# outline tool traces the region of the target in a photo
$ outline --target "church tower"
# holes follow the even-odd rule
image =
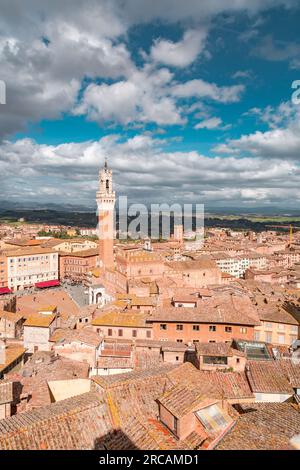
[[[99,173],[99,189],[96,194],[96,198],[98,210],[98,225],[99,245],[100,267],[114,267],[114,261],[113,244],[114,240],[114,217],[115,193],[112,188],[112,171],[108,168],[106,158],[105,160],[105,164],[103,169]]]

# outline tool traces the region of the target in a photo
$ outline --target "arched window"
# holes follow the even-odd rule
[[[107,179],[106,182],[106,189],[109,190],[109,179]]]

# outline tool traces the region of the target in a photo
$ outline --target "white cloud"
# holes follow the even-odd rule
[[[214,83],[209,83],[201,79],[194,79],[183,83],[174,85],[171,91],[173,95],[179,98],[188,98],[192,97],[203,98],[207,98],[223,103],[236,102],[240,100],[241,95],[244,90],[244,85],[223,86],[219,87]]]
[[[30,139],[25,139],[14,142],[5,141],[0,147],[0,176],[3,198],[14,200],[18,199],[57,202],[57,188],[59,187],[61,201],[92,206],[94,205],[98,171],[103,164],[105,156],[109,156],[109,164],[114,172],[114,180],[118,194],[128,195],[131,200],[142,202],[155,202],[190,201],[212,205],[221,205],[225,199],[229,205],[239,207],[243,204],[250,204],[257,197],[264,204],[275,203],[283,207],[300,204],[300,171],[296,161],[273,160],[270,166],[270,159],[257,157],[235,158],[208,157],[195,151],[185,152],[166,151],[163,145],[168,145],[168,140],[156,139],[146,135],[137,135],[123,142],[118,135],[109,135],[97,141],[56,145],[41,145]],[[14,168],[18,168],[17,175]]]
[[[110,121],[119,122],[127,125],[134,122],[143,122],[141,123],[153,122],[159,125],[181,124],[185,122],[178,109],[174,98],[168,95],[168,88],[173,76],[167,69],[163,68],[158,70],[154,69],[150,65],[146,65],[142,70],[135,70],[127,80],[115,83],[110,85],[104,84],[98,85],[92,84],[88,86],[83,95],[82,101],[74,110],[74,114],[87,114],[88,118],[99,122]]]
[[[250,79],[252,76],[252,72],[249,70],[237,70],[232,76],[232,78],[237,79]]]
[[[255,156],[269,158],[300,159],[300,107],[291,103],[283,102],[276,109],[269,106],[262,110],[258,108],[254,108],[247,113],[256,115],[267,124],[272,129],[264,132],[258,131],[247,135],[243,135],[238,139],[231,139],[224,143],[218,145],[214,148],[214,152],[226,154],[249,154]]]
[[[15,0],[2,0],[0,23],[0,53],[1,79],[7,83],[7,102],[4,113],[0,117],[0,138],[24,129],[28,123],[37,122],[42,119],[55,119],[72,110],[85,78],[99,83],[99,79],[108,79],[117,82],[130,82],[136,67],[130,55],[127,34],[130,27],[157,20],[163,23],[178,23],[187,30],[180,41],[174,42],[159,38],[150,50],[150,59],[156,64],[161,63],[177,67],[187,67],[204,51],[206,36],[214,18],[222,12],[254,14],[281,4],[287,7],[297,6],[297,0],[254,0],[250,2],[244,0],[234,1],[190,0],[186,2],[179,0],[162,0],[150,2],[146,0],[72,0],[44,2],[33,0],[22,2]],[[203,97],[226,103],[238,101],[243,90],[241,86],[220,88],[216,85],[197,80],[175,85],[173,92],[156,97],[156,93],[145,92],[145,100],[139,113],[142,122],[181,123],[185,121],[175,101],[183,97]],[[284,52],[297,67],[298,62],[297,49],[288,46]],[[118,111],[110,111],[107,104],[100,102],[108,116],[114,116]],[[131,113],[125,109],[126,120]],[[124,85],[117,85],[116,89],[124,89]],[[155,99],[151,108],[149,99]],[[122,101],[126,109],[129,104]]]
[[[157,39],[151,49],[150,55],[153,61],[171,66],[180,67],[186,67],[194,62],[198,55],[204,50],[205,42],[207,35],[207,28],[201,28],[197,30],[189,30],[185,32],[182,40],[178,42],[174,42],[164,39]]]
[[[207,119],[200,122],[193,127],[196,129],[214,129],[219,128],[222,123],[222,121],[220,118],[216,117],[212,117],[212,118]]]

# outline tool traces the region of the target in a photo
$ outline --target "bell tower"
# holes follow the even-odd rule
[[[98,225],[99,245],[100,267],[114,267],[114,254],[113,250],[114,234],[114,217],[115,195],[112,186],[112,172],[108,167],[106,158],[105,161],[104,168],[99,173],[99,189],[96,194],[96,198],[98,210]]]

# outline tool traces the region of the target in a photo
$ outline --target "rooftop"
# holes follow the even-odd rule
[[[284,450],[293,449],[290,443],[290,439],[299,433],[300,425],[300,410],[290,403],[245,403],[239,405],[240,416],[234,427],[225,435],[216,448],[218,450]]]
[[[245,354],[241,351],[237,349],[234,349],[230,344],[226,343],[204,343],[200,342],[195,345],[197,354],[199,355],[212,356],[221,356],[225,357],[234,356],[245,356]]]
[[[48,315],[42,314],[36,314],[34,315],[28,316],[24,324],[24,327],[35,327],[48,328],[55,319],[57,315],[50,314],[52,315],[46,314]]]
[[[5,354],[6,352],[6,358],[5,363],[0,364],[0,373],[5,371],[8,367],[10,365],[24,354],[26,350],[23,347],[14,345],[9,343],[6,347]]]
[[[246,374],[251,387],[252,391],[258,393],[262,393],[289,394],[293,395],[294,391],[292,386],[289,382],[287,378],[284,374],[277,361],[248,361],[248,367],[246,370]]]
[[[97,317],[92,320],[92,326],[110,326],[131,327],[146,327],[146,316],[141,313],[136,313],[132,311],[128,312],[120,312],[113,311],[102,314],[102,315]]]

